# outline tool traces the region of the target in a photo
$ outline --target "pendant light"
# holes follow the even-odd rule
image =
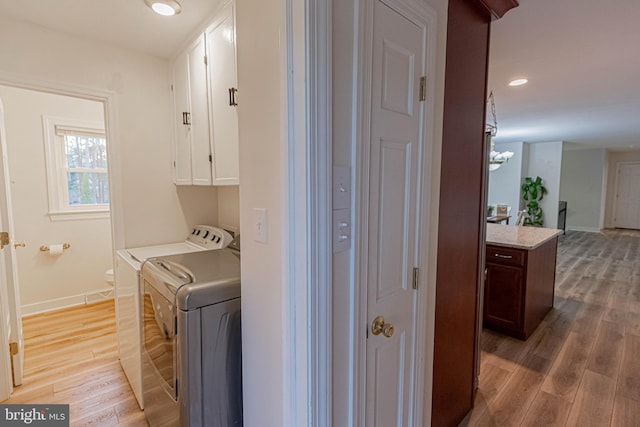
[[[492,139],[497,133],[497,124],[493,92],[490,92],[487,103],[489,104],[489,108],[493,119],[493,123],[486,123],[485,132],[491,137],[489,163],[489,171],[495,171],[504,163],[508,161],[515,154],[510,151],[498,152],[494,150],[494,143]]]

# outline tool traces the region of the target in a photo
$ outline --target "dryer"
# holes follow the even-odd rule
[[[144,408],[142,384],[142,365],[141,316],[139,291],[141,266],[148,258],[225,248],[232,240],[232,236],[223,229],[206,225],[196,225],[185,241],[166,244],[125,249],[116,251],[115,280],[116,319],[119,360],[140,407]]]
[[[241,427],[243,422],[242,405],[240,277],[239,254],[231,249],[224,249],[148,259],[142,266],[143,326],[143,385],[146,418],[151,427]]]

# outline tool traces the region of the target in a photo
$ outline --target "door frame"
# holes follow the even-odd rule
[[[283,149],[285,207],[283,211],[284,241],[283,265],[285,288],[284,372],[283,425],[331,425],[332,415],[331,399],[332,385],[332,307],[331,300],[332,271],[331,208],[332,150],[331,146],[332,124],[331,120],[332,66],[332,0],[282,0],[282,17],[284,24],[282,35],[282,68],[287,73],[283,76],[282,113],[284,134]]]
[[[423,146],[419,169],[426,172],[420,174],[418,192],[422,195],[419,206],[420,214],[416,219],[418,231],[417,256],[420,272],[416,300],[415,351],[413,360],[415,377],[413,413],[409,417],[414,425],[423,425],[423,420],[430,419],[430,403],[423,398],[426,394],[430,397],[432,356],[434,338],[435,278],[435,249],[431,243],[437,238],[433,225],[437,218],[437,213],[438,195],[433,184],[438,178],[439,170],[434,142],[435,108],[435,90],[437,51],[437,12],[428,4],[413,0],[369,0],[360,2],[359,9],[357,75],[356,79],[357,103],[354,192],[355,196],[354,247],[354,320],[351,333],[353,337],[351,352],[352,356],[350,409],[354,426],[364,425],[366,414],[366,340],[368,324],[367,311],[367,267],[368,225],[367,212],[369,204],[368,190],[369,162],[370,151],[367,144],[370,139],[372,101],[371,97],[374,1],[380,1],[408,19],[427,27],[427,37],[424,69],[427,76],[427,99],[424,103],[422,136]]]
[[[615,184],[614,189],[614,193],[613,214],[614,219],[613,224],[614,228],[618,228],[617,221],[617,210],[618,198],[617,196],[618,192],[620,171],[620,167],[624,165],[640,165],[640,161],[621,161],[616,163]],[[602,218],[601,221],[602,223]]]
[[[108,141],[107,148],[107,156],[109,164],[110,220],[112,243],[114,250],[112,256],[115,261],[115,249],[124,245],[124,232],[116,233],[115,223],[122,224],[123,216],[121,206],[121,177],[119,163],[115,105],[116,99],[115,93],[64,83],[44,80],[27,76],[4,72],[0,71],[0,85],[10,87],[36,91],[52,94],[72,97],[99,102],[103,105],[105,125],[105,133]],[[10,306],[14,307],[18,316],[21,317],[21,310],[19,298],[9,301],[7,286],[15,286],[13,280],[7,282],[4,277],[0,282],[0,299],[2,299],[0,308],[4,309]],[[4,365],[9,359],[9,352],[5,345],[0,345],[0,356],[2,360],[0,364],[0,369],[4,369]],[[7,384],[0,375],[0,392],[13,389],[11,375],[9,375]],[[0,322],[0,339],[8,338],[5,322]],[[1,149],[6,151],[6,142],[5,138],[0,138]],[[2,109],[3,116],[0,122],[4,130],[4,110]],[[15,295],[19,295],[19,289],[14,289]],[[7,203],[7,200],[0,200],[0,203]],[[121,231],[124,227],[119,227]]]

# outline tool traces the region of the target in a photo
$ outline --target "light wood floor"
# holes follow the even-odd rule
[[[114,302],[110,301],[90,305],[71,308],[23,318],[25,346],[25,364],[23,385],[16,388],[11,398],[3,403],[70,404],[70,426],[147,426],[144,414],[139,408],[118,361]]]
[[[569,232],[559,239],[555,306],[532,336],[525,342],[488,331],[483,331],[480,381],[474,409],[460,426],[597,426],[640,427],[640,232],[619,230],[600,233]]]

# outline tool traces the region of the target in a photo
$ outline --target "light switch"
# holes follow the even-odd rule
[[[254,235],[253,237],[254,241],[262,243],[267,243],[268,233],[267,234],[268,222],[267,209],[263,208],[253,208],[253,221]]]
[[[350,168],[342,166],[333,166],[333,194],[332,198],[333,205],[332,210],[344,209],[349,209],[350,207],[351,190],[350,173]]]
[[[350,249],[351,235],[351,226],[350,209],[333,210],[333,252],[336,253]]]

